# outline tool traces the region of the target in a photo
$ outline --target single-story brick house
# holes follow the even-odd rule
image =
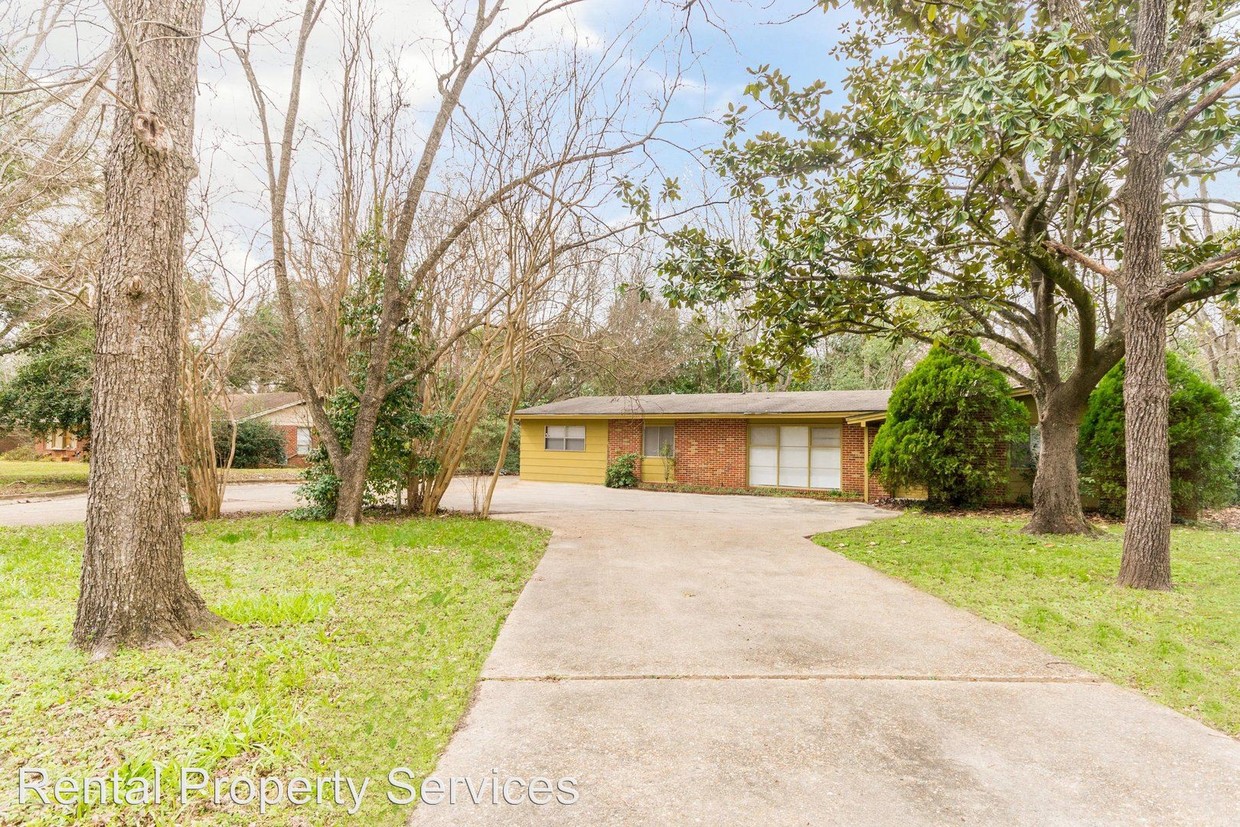
[[[237,421],[262,420],[270,423],[282,434],[288,465],[302,467],[307,464],[306,456],[317,443],[308,410],[300,394],[293,392],[271,392],[267,393],[240,393],[224,395],[214,417],[216,421]],[[85,459],[89,449],[89,440],[85,437],[79,438],[70,431],[59,431],[34,440],[33,445],[36,454],[52,459],[65,461]]]
[[[295,392],[273,392],[269,393],[242,393],[226,395],[222,401],[223,410],[216,417],[226,421],[234,417],[239,422],[258,420],[270,423],[282,434],[288,466],[304,467],[307,463],[306,456],[317,443],[309,411],[300,394]]]
[[[80,438],[70,430],[60,430],[33,440],[33,450],[37,456],[56,461],[80,461],[85,459],[89,451],[89,440],[86,436]]]
[[[846,499],[872,501],[890,496],[875,476],[866,473],[870,448],[886,414],[890,390],[837,391],[578,397],[519,410],[521,434],[520,471],[521,479],[603,484],[607,465],[623,454],[636,453],[641,457],[640,473],[643,484],[673,484],[723,490],[766,488],[833,492]],[[1017,461],[1012,461],[1012,487],[997,498],[1008,499],[1022,495],[1025,475]],[[900,491],[899,497],[924,497],[925,491]],[[993,447],[1009,458],[1008,444]]]

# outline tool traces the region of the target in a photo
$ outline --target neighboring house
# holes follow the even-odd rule
[[[224,421],[234,419],[239,422],[254,420],[266,421],[278,429],[284,437],[285,452],[289,466],[304,467],[307,463],[307,455],[318,444],[314,434],[310,414],[300,394],[293,392],[274,392],[270,393],[242,393],[226,395],[222,402],[223,412],[217,412],[217,417]]]
[[[86,459],[90,440],[86,437],[79,438],[69,430],[60,430],[42,437],[36,437],[33,442],[34,451],[39,456],[58,461],[80,461]]]
[[[636,453],[641,457],[640,473],[643,484],[674,484],[720,490],[767,488],[835,492],[842,498],[871,501],[889,496],[876,477],[866,472],[871,444],[886,415],[890,390],[761,393],[689,394],[595,397],[580,397],[519,410],[521,433],[521,479],[603,484],[607,465],[623,454]],[[1019,467],[1025,454],[1012,452],[1013,488],[1004,498],[1020,495],[1018,481],[1026,476]],[[926,496],[924,491],[903,491],[896,494],[914,498]],[[1008,444],[991,448],[1009,458]]]

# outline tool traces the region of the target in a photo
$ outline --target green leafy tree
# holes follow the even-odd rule
[[[77,329],[52,338],[42,339],[25,351],[25,357],[11,378],[0,384],[0,429],[23,429],[37,436],[60,430],[68,430],[81,437],[89,436],[93,338],[89,329]]]
[[[235,433],[235,446],[233,425],[229,422],[213,422],[212,434],[217,465],[224,466],[232,456],[231,468],[258,468],[282,466],[287,462],[283,435],[273,424],[260,420],[247,420],[237,423]]]
[[[1237,434],[1237,419],[1230,403],[1223,393],[1192,370],[1184,360],[1174,355],[1168,355],[1167,370],[1170,383],[1170,405],[1169,454],[1172,500],[1175,513],[1189,519],[1195,518],[1201,508],[1217,506],[1230,502],[1234,494],[1233,451]],[[1101,509],[1115,516],[1124,517],[1126,492],[1124,380],[1126,365],[1122,362],[1104,377],[1092,394],[1081,432],[1082,459],[1088,488],[1098,496]]]
[[[1008,473],[1007,454],[995,450],[1030,428],[1026,409],[1014,399],[1002,373],[983,364],[984,357],[977,341],[954,342],[952,349],[938,344],[893,390],[886,420],[877,433],[871,451],[870,470],[878,474],[888,492],[925,485],[931,504],[943,506],[972,506],[984,503],[1006,488]]]
[[[1136,339],[1157,351],[1149,388],[1159,389],[1165,314],[1212,297],[1233,294],[1240,280],[1236,234],[1225,229],[1202,233],[1197,210],[1232,210],[1223,199],[1168,197],[1167,192],[1194,191],[1232,168],[1240,123],[1231,92],[1240,80],[1240,37],[1226,21],[1237,5],[1226,0],[1174,4],[1161,0],[972,0],[951,4],[876,0],[858,5],[862,15],[835,54],[849,62],[846,99],[833,109],[822,81],[798,90],[778,69],[760,68],[747,92],[788,128],[748,135],[744,108],[729,113],[729,133],[713,161],[749,206],[757,228],[757,242],[743,247],[692,227],[675,234],[666,267],[670,299],[688,303],[737,302],[764,335],[749,355],[758,366],[795,364],[814,341],[842,331],[930,341],[959,334],[976,336],[1009,352],[1000,369],[1033,393],[1042,433],[1031,531],[1086,532],[1074,459],[1078,432],[1090,391]],[[1151,467],[1149,530],[1126,535],[1123,584],[1153,587],[1170,585],[1168,534],[1157,513],[1159,469]],[[1062,348],[1063,328],[1072,331],[1073,348]],[[1155,392],[1149,416],[1164,404]]]

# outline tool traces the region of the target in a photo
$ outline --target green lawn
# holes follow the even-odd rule
[[[410,812],[386,800],[386,774],[392,767],[411,767],[419,777],[429,772],[467,705],[475,682],[500,626],[545,548],[546,532],[518,524],[449,518],[370,524],[357,529],[268,517],[190,525],[186,538],[188,576],[212,608],[239,625],[171,653],[125,652],[106,662],[90,663],[67,645],[74,614],[82,528],[0,529],[0,778],[0,823],[289,824],[289,808],[260,817],[256,809],[222,810],[201,802],[177,808],[176,767],[200,766],[219,776],[345,775],[374,777],[359,824],[399,824]],[[19,766],[46,766],[54,776],[104,771],[151,778],[155,763],[163,764],[164,805],[147,813],[112,806],[73,814],[47,807],[16,809],[16,779]],[[295,812],[312,824],[339,822],[344,812],[310,805]]]
[[[1076,664],[1121,684],[1139,689],[1159,701],[1235,736],[1240,736],[1240,533],[1188,528],[1173,530],[1173,593],[1152,593],[1114,587],[1120,556],[1120,537],[1116,529],[1097,539],[1029,536],[1019,533],[1020,522],[989,517],[944,517],[912,513],[856,529],[820,535],[814,539],[821,545],[894,576],[1015,631]]]
[[[0,460],[0,496],[9,495],[34,494],[59,490],[84,489],[87,481],[89,465],[81,462],[25,461]]]
[[[0,460],[0,496],[36,495],[57,491],[84,490],[87,482],[89,465],[81,462],[25,461]],[[228,480],[234,482],[277,481],[298,481],[300,468],[271,468],[267,469],[231,469],[228,473]]]

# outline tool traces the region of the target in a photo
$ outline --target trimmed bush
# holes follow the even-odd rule
[[[273,425],[261,420],[250,420],[237,423],[235,450],[231,468],[258,468],[284,466],[287,461],[283,434]],[[224,465],[228,460],[233,426],[228,422],[214,422],[212,429],[217,464]]]
[[[640,481],[637,473],[638,453],[628,453],[618,457],[606,468],[605,486],[615,488],[631,488],[636,486]]]
[[[869,465],[889,492],[925,485],[931,504],[939,506],[971,506],[984,503],[1006,488],[1008,469],[1006,452],[995,448],[1008,445],[1016,436],[1029,433],[1028,413],[1015,399],[1003,374],[983,362],[989,361],[975,340],[952,343],[953,350],[936,344],[927,355],[893,390],[887,416],[873,443]],[[952,350],[971,354],[969,359]]]
[[[1169,353],[1166,366],[1171,387],[1169,440],[1173,510],[1177,516],[1193,519],[1201,509],[1226,504],[1235,496],[1234,460],[1237,420],[1231,405],[1222,391],[1194,372],[1185,361]],[[1125,427],[1123,400],[1124,363],[1122,361],[1104,377],[1092,393],[1081,429],[1080,444],[1085,489],[1097,497],[1101,512],[1117,517],[1124,517],[1126,492]]]

